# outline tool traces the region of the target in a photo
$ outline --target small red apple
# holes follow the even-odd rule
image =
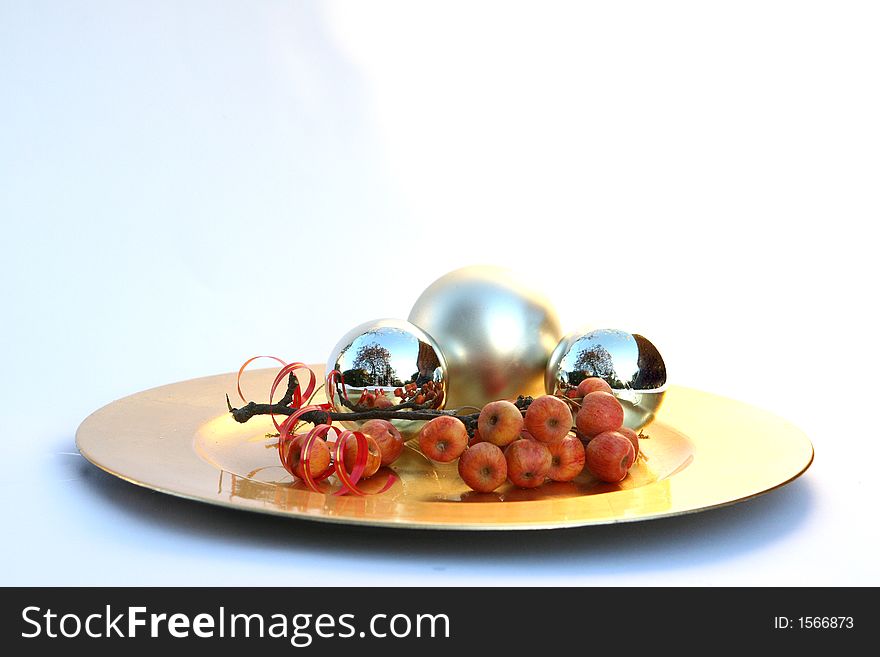
[[[534,399],[527,409],[524,419],[525,429],[538,441],[548,443],[556,442],[563,439],[570,432],[573,422],[572,414],[567,404],[557,397],[550,395],[545,395]]]
[[[381,465],[388,465],[395,461],[401,454],[404,446],[404,441],[399,431],[390,421],[381,419],[371,419],[364,423],[360,428],[361,432],[373,438],[377,443],[381,453]]]
[[[588,436],[595,436],[603,432],[616,430],[622,426],[624,417],[623,407],[614,395],[607,392],[598,391],[587,394],[583,399],[581,408],[578,412],[576,418],[576,425],[579,431]]]
[[[580,382],[576,390],[577,392],[576,397],[584,397],[592,392],[601,391],[612,393],[612,388],[605,380],[597,377],[589,377]]]
[[[551,480],[559,482],[570,481],[582,472],[585,464],[585,450],[580,440],[572,435],[567,435],[562,440],[546,444],[552,456],[551,466],[548,475]]]
[[[483,439],[501,447],[507,445],[518,438],[523,427],[523,417],[521,411],[511,402],[504,399],[487,403],[480,412],[478,420],[478,427]]]
[[[468,445],[468,435],[464,424],[458,419],[448,415],[444,415],[435,418],[426,423],[420,431],[418,438],[421,450],[428,458],[440,462],[450,462],[459,457]]]
[[[309,473],[314,478],[320,475],[326,471],[330,464],[330,452],[329,448],[324,440],[319,438],[313,441],[309,456]],[[304,479],[304,474],[302,457],[303,445],[307,435],[303,434],[295,437],[290,445],[289,460],[290,465],[293,466],[294,474],[299,478]]]
[[[376,398],[373,403],[373,408],[381,410],[391,408],[395,403],[384,394],[379,394]]]
[[[585,450],[585,457],[586,465],[595,477],[604,482],[613,483],[623,480],[626,476],[635,458],[635,452],[631,442],[627,437],[615,431],[607,431],[600,434],[591,439]]]
[[[640,451],[639,439],[638,435],[635,431],[628,427],[623,426],[616,430],[616,431],[629,439],[633,445],[635,453],[634,460],[638,458]]]
[[[488,442],[481,442],[466,449],[459,459],[458,464],[458,472],[463,481],[474,491],[485,493],[495,490],[506,480],[508,472],[506,459],[500,447]]]
[[[376,473],[380,466],[382,457],[380,449],[375,439],[366,434],[367,446],[367,458],[365,468],[361,476],[366,479]],[[347,472],[351,473],[355,465],[358,447],[358,441],[353,437],[349,437],[346,442],[343,448],[343,463]]]
[[[552,464],[552,456],[546,445],[534,440],[517,440],[508,446],[504,453],[507,463],[507,471],[509,480],[517,486],[524,488],[534,488],[543,484]]]

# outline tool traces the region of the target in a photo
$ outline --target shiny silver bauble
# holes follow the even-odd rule
[[[441,351],[434,339],[417,326],[400,319],[380,319],[364,323],[352,329],[342,337],[330,354],[326,369],[327,396],[334,412],[349,413],[376,408],[391,410],[405,400],[395,395],[396,388],[406,391],[407,386],[425,396],[420,402],[422,408],[442,409],[445,404],[447,389],[447,364]],[[404,437],[412,437],[424,422],[392,420]],[[355,429],[363,422],[343,422],[344,427]],[[368,401],[370,396],[378,392],[383,401]],[[342,373],[342,377],[331,380],[330,373],[335,370]],[[416,397],[410,393],[408,401],[414,402]]]
[[[542,393],[544,371],[549,357],[562,334],[556,313],[547,300],[508,270],[489,266],[472,266],[450,272],[432,283],[416,301],[409,315],[409,320],[426,331],[436,339],[446,358],[449,370],[449,392],[446,408],[481,407],[492,400],[514,399],[519,395],[538,395]]]
[[[593,331],[572,333],[561,340],[552,354],[547,365],[545,379],[545,389],[548,394],[564,394],[567,389],[575,387],[585,378],[596,377],[604,379],[611,387],[623,406],[625,414],[624,425],[638,431],[653,420],[663,399],[666,383],[666,368],[662,357],[654,345],[643,336],[614,329],[598,329]]]

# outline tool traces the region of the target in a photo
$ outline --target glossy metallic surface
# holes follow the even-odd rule
[[[384,392],[386,399],[398,405],[402,400],[394,395],[394,390],[412,384],[419,388],[430,382],[434,397],[423,402],[427,408],[443,409],[445,402],[447,383],[447,367],[444,357],[433,338],[418,327],[402,319],[380,319],[364,323],[352,329],[342,337],[330,353],[326,371],[339,370],[343,375],[344,384],[338,381],[333,385],[335,392],[330,403],[336,412],[353,412],[351,406],[361,404],[361,395],[367,390]],[[394,420],[393,422],[405,437],[415,434],[424,422]],[[356,429],[359,424],[346,421],[346,428]],[[344,404],[344,391],[350,404]],[[327,380],[328,391],[332,386]]]
[[[392,466],[401,479],[383,494],[365,497],[315,494],[291,478],[278,463],[273,426],[267,417],[258,417],[243,425],[233,421],[225,409],[225,394],[235,390],[235,373],[231,373],[171,384],[123,398],[96,411],[81,424],[76,435],[77,446],[84,456],[100,468],[129,482],[165,493],[222,506],[301,519],[349,524],[432,529],[500,530],[558,528],[633,521],[684,514],[738,502],[779,487],[802,474],[813,460],[813,446],[801,431],[776,416],[744,404],[696,390],[672,386],[668,389],[660,420],[654,423],[640,446],[648,460],[638,463],[621,484],[601,484],[585,474],[570,483],[549,483],[531,491],[505,486],[496,493],[478,494],[468,491],[457,475],[455,464],[434,465],[411,448]],[[268,389],[277,369],[246,371],[243,384],[250,390]],[[377,475],[363,484],[382,486],[385,478]]]
[[[584,379],[590,377],[602,377],[611,387],[625,409],[624,425],[637,430],[650,423],[655,417],[664,397],[666,382],[666,368],[662,357],[654,345],[643,336],[614,329],[597,329],[583,333],[578,332],[570,334],[561,340],[548,361],[545,374],[545,391],[549,394],[557,394],[576,386]]]
[[[446,408],[469,406],[482,407],[485,403],[499,399],[514,399],[519,395],[540,395],[543,391],[543,377],[548,358],[562,334],[557,315],[547,300],[505,269],[486,266],[472,266],[450,272],[431,284],[416,301],[409,315],[409,320],[426,331],[436,339],[446,358],[449,368],[449,396]]]

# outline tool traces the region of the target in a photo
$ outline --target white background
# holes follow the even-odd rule
[[[2,223],[2,396],[0,584],[762,584],[880,585],[877,465],[877,238],[880,168],[880,13],[872,2],[367,3],[239,2],[49,2],[0,0],[0,219]],[[442,273],[470,263],[495,263],[523,271],[554,300],[566,330],[588,323],[640,331],[662,349],[673,380],[771,409],[803,429],[815,443],[816,461],[803,478],[780,490],[734,507],[671,520],[525,535],[463,535],[334,527],[228,511],[147,492],[103,474],[75,453],[75,428],[94,408],[147,387],[233,369],[252,353],[322,363],[339,335],[371,317],[405,316],[420,291]]]

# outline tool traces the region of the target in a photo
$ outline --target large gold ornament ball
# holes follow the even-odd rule
[[[609,384],[624,409],[624,425],[634,430],[640,430],[654,419],[663,399],[666,390],[667,376],[664,360],[654,344],[643,336],[616,329],[596,329],[587,331],[571,333],[561,340],[553,352],[547,365],[545,380],[545,389],[548,394],[563,394],[571,388],[576,388],[581,381],[589,377],[601,378]]]
[[[550,355],[562,334],[557,314],[545,297],[512,272],[503,268],[487,266],[472,266],[450,272],[432,283],[416,301],[409,315],[409,321],[423,329],[437,341],[447,361],[449,378],[446,408],[469,406],[479,407],[498,399],[514,399],[519,395],[539,395],[543,393],[544,372]]]
[[[375,409],[389,410],[408,401],[414,403],[418,398],[420,409],[442,409],[445,404],[447,379],[447,364],[435,340],[418,327],[402,319],[377,319],[358,325],[343,336],[332,350],[327,362],[325,383],[332,409],[341,414]],[[422,421],[392,420],[404,437],[413,436],[422,425]],[[394,395],[397,389],[412,391],[407,399]],[[342,422],[346,428],[357,429],[362,422]],[[341,373],[341,377],[330,377],[334,370]]]

